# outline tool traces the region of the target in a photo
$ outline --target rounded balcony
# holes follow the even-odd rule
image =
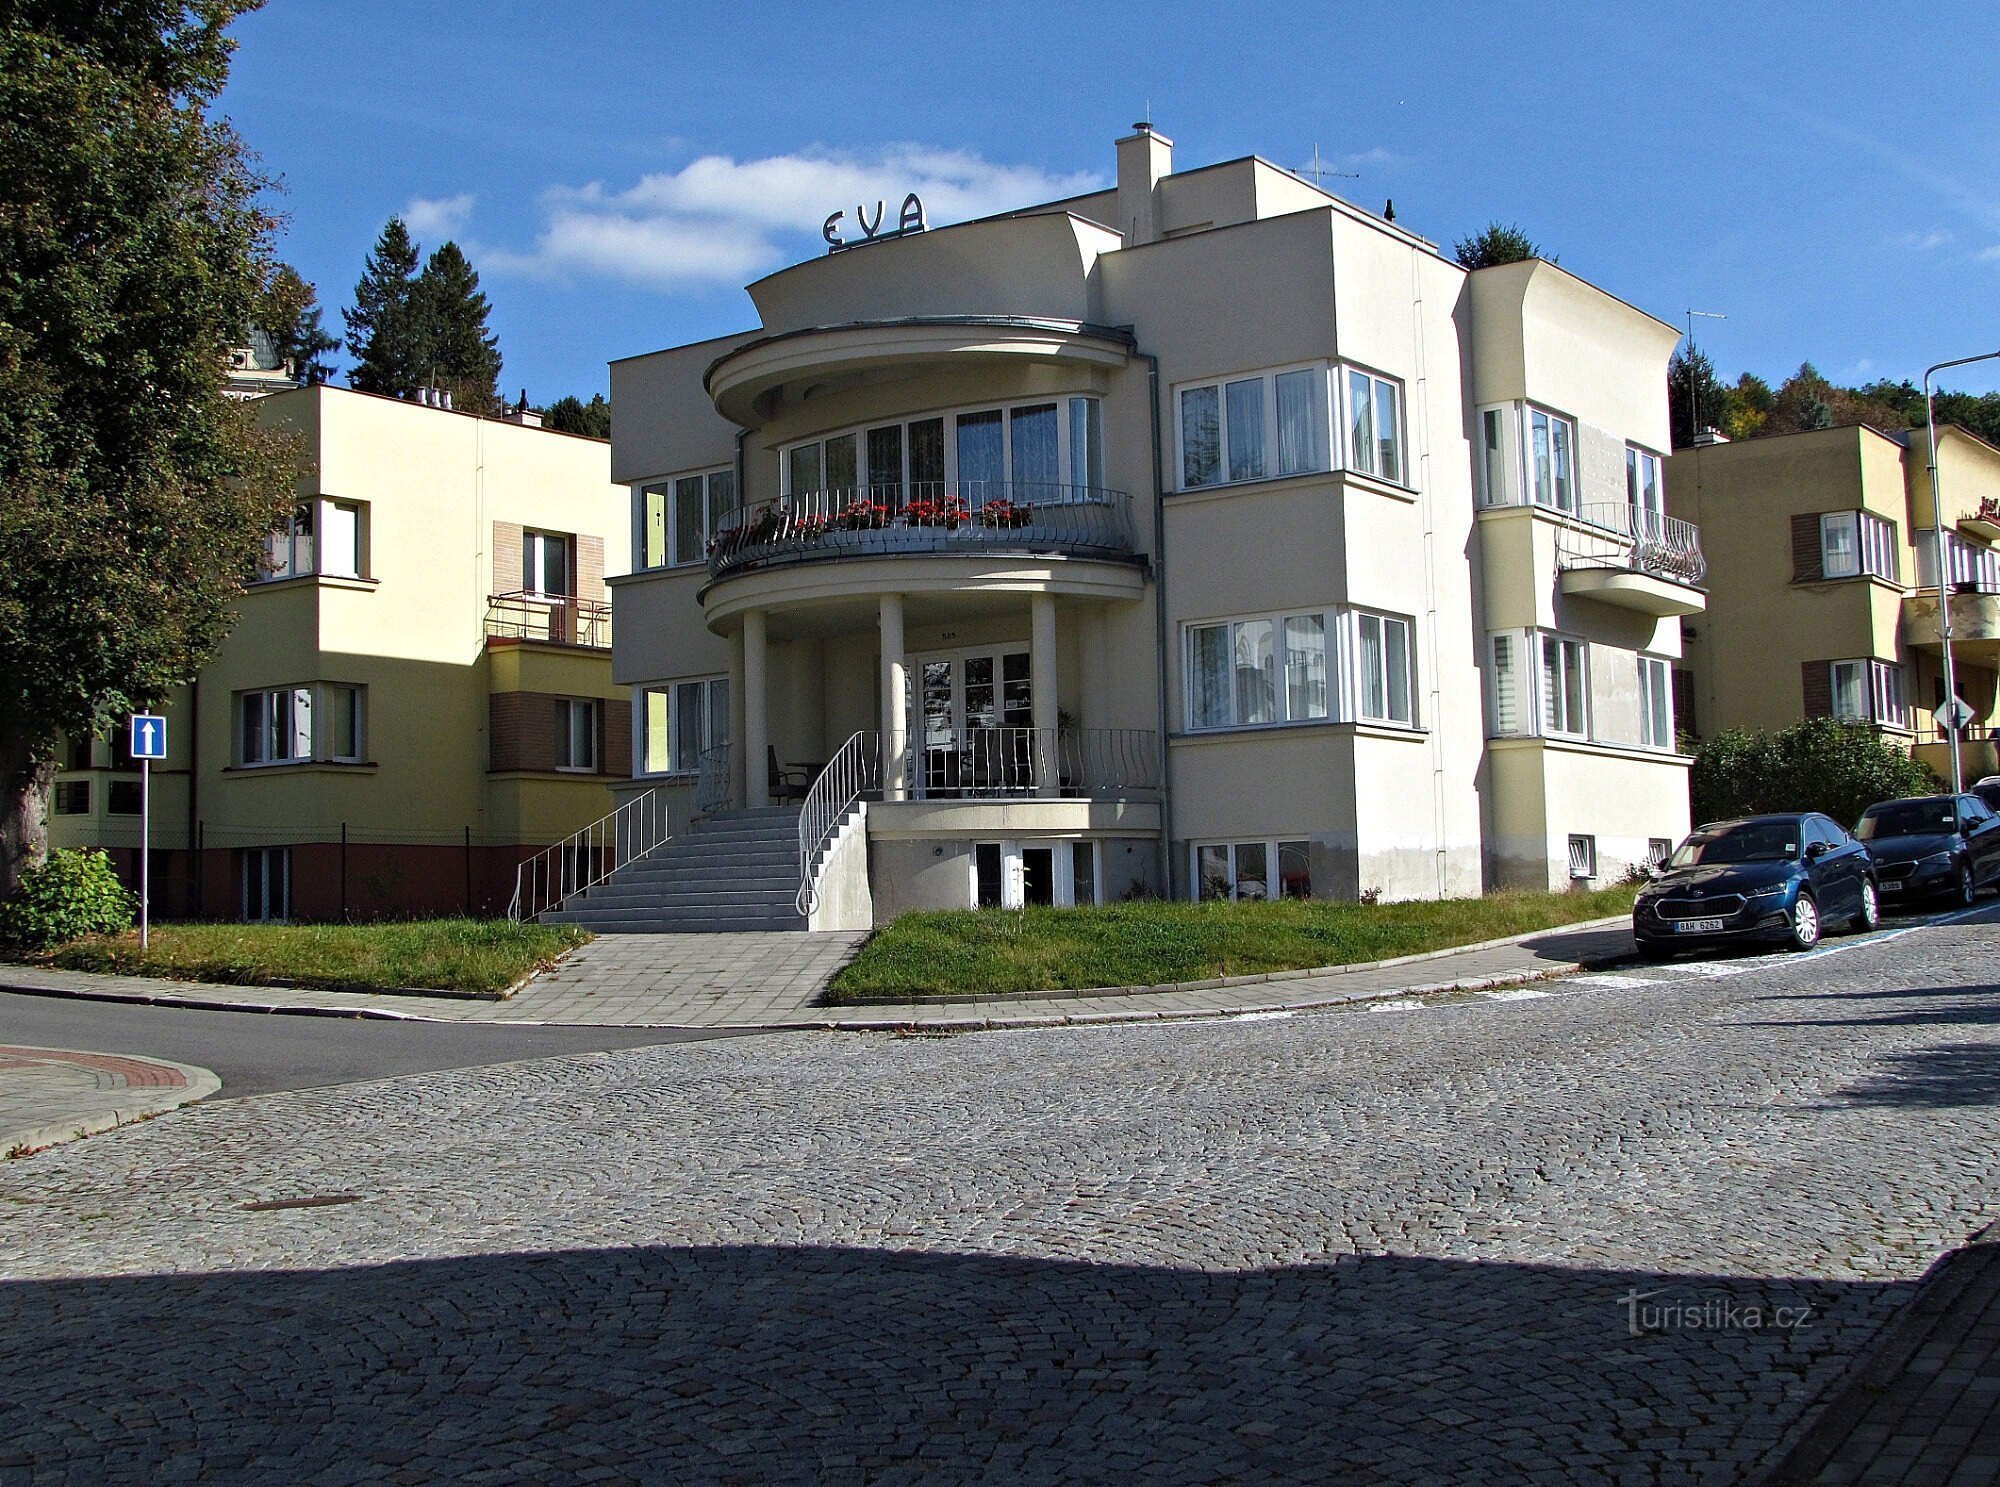
[[[790,386],[885,373],[905,375],[931,367],[1028,360],[1117,368],[1127,364],[1135,341],[1128,330],[1073,320],[1027,316],[939,315],[863,321],[789,331],[751,341],[718,359],[706,372],[705,386],[718,411],[737,425],[755,428],[765,423]]]

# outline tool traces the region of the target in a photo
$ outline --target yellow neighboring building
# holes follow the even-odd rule
[[[1700,526],[1711,574],[1708,614],[1686,627],[1685,669],[1677,678],[1681,726],[1703,736],[1725,728],[1780,729],[1805,717],[1828,716],[1869,724],[1903,743],[1948,781],[1950,744],[1930,714],[1945,698],[1936,578],[1936,536],[1924,430],[1885,432],[1865,425],[1696,445],[1668,461],[1669,509]],[[1998,769],[1993,738],[2000,643],[2000,451],[1962,429],[1946,427],[1938,440],[1957,690],[1976,716],[1963,741],[1965,783]]]
[[[608,781],[632,773],[628,693],[611,682],[610,609],[603,577],[629,566],[629,492],[610,483],[608,444],[537,427],[533,414],[497,419],[320,385],[262,397],[259,418],[301,439],[304,473],[293,525],[269,540],[266,578],[242,594],[236,627],[195,682],[169,705],[171,756],[153,772],[153,876],[160,912],[211,917],[330,919],[505,911],[518,861],[609,811]],[[138,842],[138,778],[120,740],[73,743],[55,790],[51,845],[106,845],[127,869]]]

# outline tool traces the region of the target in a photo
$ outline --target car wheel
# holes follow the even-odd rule
[[[1976,890],[1974,877],[1969,864],[1962,863],[1958,870],[1958,878],[1955,896],[1957,903],[1963,907],[1971,907],[1976,900]]]
[[[1805,951],[1814,948],[1821,938],[1821,923],[1816,901],[1809,893],[1801,891],[1796,899],[1790,916],[1788,941],[1790,948],[1796,951]]]
[[[1872,880],[1863,879],[1861,908],[1851,922],[1851,929],[1864,932],[1875,930],[1881,921],[1878,891]]]

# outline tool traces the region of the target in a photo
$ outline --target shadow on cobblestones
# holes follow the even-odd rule
[[[2,1482],[451,1482],[864,1483],[1732,1481],[1770,1451],[1863,1331],[1877,1326],[1911,1288],[1383,1257],[1250,1273],[830,1248],[660,1247],[457,1259],[338,1270],[0,1284]],[[1779,1306],[1808,1309],[1803,1326],[1774,1319]]]
[[[2000,1044],[1986,1042],[1951,1045],[1884,1054],[1879,1068],[1837,1094],[1840,1101],[1853,1104],[1930,1109],[1945,1109],[2000,1105]]]
[[[2000,1025],[2000,986],[1958,986],[1819,993],[1764,998],[1764,1003],[1808,1006],[1834,1015],[1765,1020],[1742,1024],[1748,1026],[1793,1027],[1980,1027]],[[1894,1003],[1899,1010],[1876,1012],[1870,1004],[1879,1002]]]

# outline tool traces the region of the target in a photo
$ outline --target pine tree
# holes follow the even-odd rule
[[[560,398],[549,405],[545,413],[545,426],[559,431],[601,438],[609,438],[611,433],[611,418],[610,403],[600,394],[595,394],[587,405],[573,395]]]
[[[1530,239],[1518,226],[1493,221],[1478,234],[1457,241],[1454,246],[1454,259],[1461,267],[1470,270],[1548,256],[1541,247]]]
[[[448,241],[431,255],[416,285],[414,297],[424,356],[419,369],[427,383],[451,392],[454,407],[481,413],[498,412],[502,406],[497,387],[502,364],[496,337],[487,331],[488,300],[479,287],[478,276],[455,242]]]
[[[289,264],[279,264],[271,277],[258,318],[261,326],[271,337],[278,356],[291,362],[295,377],[302,383],[314,384],[324,382],[334,371],[325,354],[339,348],[339,341],[325,332],[315,286],[301,277]]]
[[[355,308],[342,311],[347,330],[347,349],[358,363],[348,377],[351,385],[359,390],[400,396],[409,395],[423,384],[426,357],[418,307],[418,250],[400,217],[391,217],[365,262],[363,275],[355,289]]]

